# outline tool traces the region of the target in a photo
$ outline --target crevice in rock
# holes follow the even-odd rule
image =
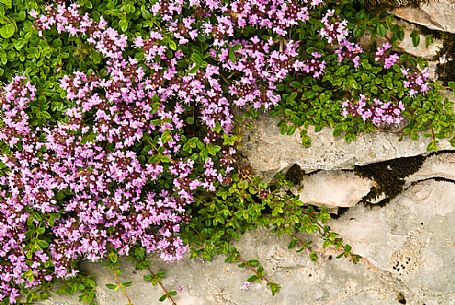
[[[319,169],[317,170],[315,170],[310,172],[305,175],[310,176],[311,176],[316,174],[324,170]]]
[[[350,208],[346,207],[339,207],[337,211],[337,213],[330,213],[332,219],[338,219],[348,211],[349,211]]]
[[[395,159],[362,166],[355,166],[354,170],[357,175],[373,179],[377,184],[377,186],[372,188],[370,191],[361,201],[367,205],[378,205],[382,207],[402,192],[405,182],[404,178],[413,174],[419,170],[426,158],[425,156],[419,155],[417,156],[399,158]],[[375,203],[372,202],[385,195],[385,198]]]
[[[440,62],[436,68],[436,72],[438,76],[438,80],[442,81],[445,86],[448,82],[455,81],[455,34],[446,33],[442,33],[442,37],[444,45],[440,52],[438,54],[438,58],[444,58],[445,62],[444,63]]]
[[[385,161],[364,165],[355,166],[354,169],[342,169],[329,171],[319,170],[308,172],[297,164],[293,165],[286,170],[282,172],[286,179],[291,182],[297,187],[302,187],[308,177],[319,173],[323,176],[329,177],[346,174],[353,175],[374,181],[364,193],[357,197],[353,205],[335,204],[329,203],[330,201],[308,199],[308,205],[315,206],[322,206],[330,207],[329,212],[333,219],[338,219],[348,211],[350,207],[358,204],[362,204],[370,208],[374,206],[383,207],[389,202],[403,192],[418,183],[429,180],[455,183],[455,179],[450,175],[449,176],[435,172],[432,174],[426,174],[412,181],[417,178],[407,179],[420,171],[420,169],[427,172],[431,166],[432,158],[439,155],[455,154],[455,151],[442,150],[437,153],[435,152],[424,155],[420,155],[408,157],[403,157]],[[300,193],[301,189],[291,188],[284,190],[290,195]],[[446,162],[443,160],[452,160],[452,157],[448,158],[444,157],[436,162]],[[431,162],[427,165],[423,165],[427,162]]]
[[[427,181],[432,181],[430,180],[437,181],[441,181],[453,183],[455,184],[455,180],[443,177],[435,176],[436,177],[431,177],[415,181],[414,181],[408,186],[403,190],[406,190],[415,185],[419,183],[421,183]]]
[[[422,34],[427,36],[430,35],[434,37],[432,38],[443,40],[443,46],[437,54],[437,58],[442,59],[436,66],[437,79],[447,86],[448,82],[455,81],[455,34],[433,30],[421,25],[412,24],[417,26]]]
[[[304,170],[302,170],[300,166],[297,164],[293,164],[287,171],[285,174],[285,179],[292,182],[295,185],[299,185],[305,174],[306,174]]]
[[[285,174],[285,179],[292,182],[296,186],[300,184],[300,183],[303,179],[304,176],[311,176],[316,174],[322,171],[321,169],[316,170],[307,172],[301,168],[298,164],[293,164],[292,166],[288,168]]]

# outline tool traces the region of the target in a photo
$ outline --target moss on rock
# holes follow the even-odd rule
[[[364,201],[368,203],[384,195],[387,197],[378,203],[381,207],[400,194],[405,183],[404,178],[411,175],[420,169],[425,159],[424,156],[419,155],[419,156],[400,158],[396,159],[363,166],[356,166],[354,170],[358,175],[374,179],[378,185],[372,188],[370,192],[364,197]]]

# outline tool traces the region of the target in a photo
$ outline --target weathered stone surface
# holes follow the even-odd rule
[[[398,44],[397,49],[402,52],[405,52],[414,56],[415,56],[430,60],[436,58],[439,52],[443,47],[443,41],[439,39],[435,39],[428,47],[426,47],[425,40],[425,35],[419,33],[420,37],[420,42],[418,46],[414,48],[410,35],[417,27],[413,25],[406,22],[396,22],[403,26],[404,36],[403,40]]]
[[[283,286],[281,292],[273,298],[263,283],[256,283],[247,291],[240,290],[240,286],[251,273],[232,264],[226,264],[221,257],[213,262],[183,260],[175,264],[166,264],[156,261],[152,266],[153,270],[166,269],[168,276],[163,283],[170,289],[183,288],[174,301],[179,305],[341,305],[398,305],[400,300],[413,305],[451,305],[455,304],[455,225],[455,203],[453,199],[455,184],[447,182],[426,181],[412,187],[384,207],[367,208],[358,204],[336,220],[332,220],[330,224],[356,252],[365,257],[356,265],[344,259],[334,259],[337,253],[333,250],[314,247],[321,256],[317,263],[310,262],[305,254],[286,249],[289,239],[260,230],[246,234],[237,245],[245,259],[258,257],[263,264],[269,279],[278,282]],[[121,279],[134,282],[127,292],[133,304],[138,305],[159,304],[160,288],[143,281],[144,271],[135,271],[132,265],[124,263]],[[97,264],[91,264],[87,266],[95,275],[99,285],[97,294],[99,305],[125,305],[127,301],[120,291],[114,292],[106,288],[104,284],[114,282],[113,273]],[[42,305],[79,305],[77,298],[54,296]]]
[[[270,177],[284,169],[288,168],[294,164],[298,164],[304,171],[309,172],[320,169],[326,170],[343,169],[350,169],[355,165],[363,165],[403,157],[414,156],[427,153],[426,147],[430,140],[422,138],[418,141],[413,141],[405,137],[401,140],[398,134],[377,131],[373,133],[359,135],[356,141],[347,144],[342,137],[334,138],[330,129],[326,128],[317,133],[310,127],[309,134],[312,140],[312,144],[308,149],[302,146],[298,130],[293,136],[281,135],[277,126],[278,119],[264,116],[253,122],[253,128],[244,128],[241,151],[252,167],[255,173],[266,177]],[[439,150],[455,150],[447,140],[440,140]]]
[[[301,184],[301,188],[298,192],[300,198],[304,203],[331,208],[338,207],[351,207],[358,203],[364,196],[368,194],[371,189],[376,183],[372,180],[357,176],[353,172],[332,171],[328,172],[320,172],[313,175],[303,177]]]
[[[425,40],[425,35],[420,32],[416,25],[397,19],[396,22],[398,25],[402,26],[404,34],[403,40],[399,41],[399,44],[392,50],[406,53],[429,60],[437,59],[438,53],[443,47],[443,41],[439,39],[434,39],[433,43],[426,47]],[[359,38],[359,43],[365,51],[372,46],[372,40],[371,33],[367,32]],[[418,31],[420,36],[420,42],[418,46],[414,48],[410,35],[415,28]],[[375,43],[377,46],[381,46],[385,43],[391,38],[392,34],[390,31],[386,37],[375,37]]]
[[[395,14],[398,17],[413,23],[422,25],[434,30],[455,33],[455,2],[452,0],[431,0],[426,2],[421,3],[418,8],[408,7],[402,7],[394,9],[391,13]]]
[[[417,172],[410,176],[405,179],[407,185],[417,181],[423,180],[436,177],[437,178],[442,178],[454,181],[455,183],[455,153],[441,153],[429,157],[425,161],[421,168]]]

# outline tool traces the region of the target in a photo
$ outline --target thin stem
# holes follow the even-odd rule
[[[245,264],[245,268],[253,272],[257,275],[259,276],[259,274],[254,267],[248,266],[248,262],[245,260],[239,255],[238,254],[237,259],[240,261]],[[262,274],[259,278],[264,280],[268,283],[271,282],[266,276]]]
[[[158,281],[158,283],[161,288],[167,297],[172,303],[172,305],[177,305],[173,298],[172,297],[169,292],[166,288],[162,283],[161,281]],[[147,268],[150,273],[153,276],[151,277],[157,278],[157,276],[151,269],[149,265]]]
[[[126,290],[121,281],[116,271],[112,268],[113,274],[114,272],[115,280],[117,284],[121,289],[124,295],[127,299],[128,301],[128,305],[132,305],[133,304],[129,296],[126,291]]]
[[[309,253],[314,252],[318,254],[319,255],[326,256],[331,255],[335,255],[337,256],[343,253],[344,253],[344,251],[335,247],[331,247],[332,250],[327,250],[323,248],[321,249],[313,249],[312,247],[308,246],[307,245],[306,249]],[[359,259],[355,259],[360,257],[360,261],[363,260],[366,265],[374,265],[369,261],[365,258],[357,254],[349,252],[348,256],[351,261],[358,260],[359,262]],[[297,240],[300,244],[304,245],[305,243],[303,240],[294,234],[290,235]],[[328,251],[332,251],[332,253],[328,253]]]
[[[400,102],[400,100],[399,100],[393,95],[389,95],[389,97],[390,97],[396,101],[396,102]],[[384,88],[378,85],[376,86],[379,88],[384,92]]]

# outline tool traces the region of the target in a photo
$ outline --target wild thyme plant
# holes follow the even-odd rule
[[[403,131],[414,138],[418,131],[431,129],[434,139],[453,136],[453,116],[450,103],[437,94],[438,84],[429,82],[426,70],[411,69],[416,60],[392,51],[390,43],[365,49],[356,41],[366,30],[383,37],[389,29],[393,33],[391,43],[401,35],[389,19],[371,18],[358,2],[322,0],[234,1],[114,1],[83,0],[70,4],[62,0],[46,6],[39,1],[0,1],[1,27],[0,76],[7,80],[0,95],[0,137],[1,143],[0,172],[0,304],[10,304],[46,295],[45,288],[57,278],[74,278],[65,291],[81,291],[83,300],[93,303],[93,281],[77,271],[80,260],[98,261],[106,258],[115,265],[119,256],[131,256],[142,262],[148,254],[157,253],[165,262],[181,259],[186,252],[209,260],[218,254],[225,254],[229,262],[237,262],[255,272],[249,281],[265,280],[274,294],[280,286],[268,279],[260,263],[244,257],[230,243],[246,231],[260,226],[295,237],[291,246],[309,250],[311,259],[318,259],[309,242],[301,240],[299,233],[317,233],[324,241],[324,246],[336,246],[347,257],[351,249],[326,224],[330,214],[310,207],[282,190],[288,182],[278,178],[268,185],[238,164],[233,107],[254,113],[267,110],[285,117],[279,128],[290,135],[299,127],[315,124],[317,131],[326,125],[334,127],[334,135],[344,134],[349,141],[356,133],[408,122]],[[163,275],[150,269],[151,282],[158,283]],[[132,283],[119,281],[110,288],[124,290]],[[174,291],[164,289],[166,297],[173,302]],[[304,144],[308,142],[303,129]]]

